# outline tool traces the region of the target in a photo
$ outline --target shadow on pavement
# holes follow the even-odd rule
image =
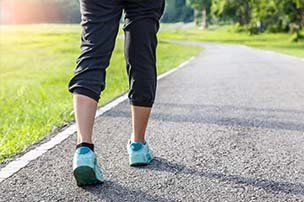
[[[243,107],[228,105],[205,105],[185,104],[163,103],[156,103],[154,111],[151,116],[151,120],[157,120],[162,121],[179,123],[186,122],[194,123],[213,124],[221,126],[229,126],[250,127],[283,130],[288,130],[304,132],[304,111],[297,110],[279,109],[256,108],[252,107]],[[114,110],[104,114],[104,116],[117,117],[130,117],[130,111],[125,111]]]
[[[299,183],[281,182],[276,181],[267,179],[262,179],[248,178],[236,175],[229,175],[220,173],[203,171],[204,170],[193,169],[180,164],[174,163],[167,160],[163,158],[155,157],[152,164],[144,168],[147,169],[156,170],[166,172],[171,172],[177,174],[195,175],[196,176],[219,180],[223,182],[228,182],[236,184],[241,184],[247,186],[253,186],[264,190],[270,192],[282,192],[287,194],[291,194],[304,196],[304,184]]]
[[[82,189],[91,193],[101,200],[110,201],[152,201],[157,202],[155,201],[166,202],[173,202],[177,200],[175,200],[161,197],[156,195],[152,195],[140,190],[132,190],[116,182],[108,180],[107,180],[102,184],[83,187]]]

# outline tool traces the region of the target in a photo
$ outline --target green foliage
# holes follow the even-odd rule
[[[194,9],[198,10],[202,10],[203,8],[204,7],[209,8],[211,6],[212,0],[188,0],[188,2]]]
[[[292,35],[291,39],[289,39],[293,42],[298,42],[302,40],[304,40],[304,34],[302,33],[301,32],[300,26],[296,24],[295,25],[294,23],[290,25],[290,32]]]
[[[291,38],[290,41],[292,42],[296,42],[303,41],[304,39],[304,34],[301,34],[299,31],[298,33],[294,33]]]
[[[238,32],[243,32],[247,31],[246,28],[247,27],[241,26],[242,25],[238,22],[236,23],[235,24],[233,28],[233,31]]]
[[[210,20],[210,13],[212,2],[212,0],[187,0],[188,4],[191,5],[192,8],[195,9],[196,12],[195,13],[196,24],[199,25],[201,24],[203,28],[207,27],[208,20],[209,22]]]
[[[243,27],[252,34],[256,34],[260,32],[266,31],[271,32],[286,32],[290,30],[290,24],[297,24],[301,30],[304,26],[304,0],[267,0],[269,1],[261,0],[250,0],[246,1],[240,0],[212,0],[212,14],[214,18],[218,20],[225,21],[229,20],[233,22],[237,23],[238,30],[243,30],[243,28],[239,28],[239,25]]]
[[[243,25],[249,23],[250,19],[250,1],[236,0],[213,0],[212,3],[212,14],[220,19],[225,19],[223,20],[231,19],[232,21],[237,22],[241,25]]]

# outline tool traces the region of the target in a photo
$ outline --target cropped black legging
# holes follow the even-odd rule
[[[90,97],[98,102],[100,98],[100,94],[105,88],[106,69],[109,65],[110,60],[118,31],[123,10],[125,13],[125,23],[123,27],[125,35],[125,49],[126,67],[129,78],[129,91],[128,96],[131,104],[137,106],[152,107],[154,102],[157,82],[156,60],[157,34],[159,27],[159,20],[164,10],[164,0],[142,0],[138,1],[134,0],[80,0],[82,19],[81,55],[78,57],[74,75],[70,80],[68,89],[72,93],[81,94]]]

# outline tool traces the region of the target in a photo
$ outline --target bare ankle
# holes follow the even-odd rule
[[[141,136],[137,137],[139,136],[132,135],[131,137],[131,141],[134,142],[140,142],[144,144],[145,142],[145,138]]]

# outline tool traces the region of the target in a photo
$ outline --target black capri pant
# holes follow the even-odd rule
[[[71,93],[81,94],[90,97],[98,102],[100,98],[100,94],[105,88],[106,69],[109,65],[110,60],[118,31],[121,17],[124,10],[125,14],[125,23],[123,27],[125,38],[125,51],[126,67],[129,80],[129,91],[128,96],[131,104],[137,106],[152,107],[154,102],[157,82],[156,60],[157,34],[159,27],[159,20],[164,10],[165,0],[80,0],[82,19],[81,24],[82,28],[81,45],[81,53],[77,60],[77,64],[74,71],[74,75],[70,80],[68,88]]]

